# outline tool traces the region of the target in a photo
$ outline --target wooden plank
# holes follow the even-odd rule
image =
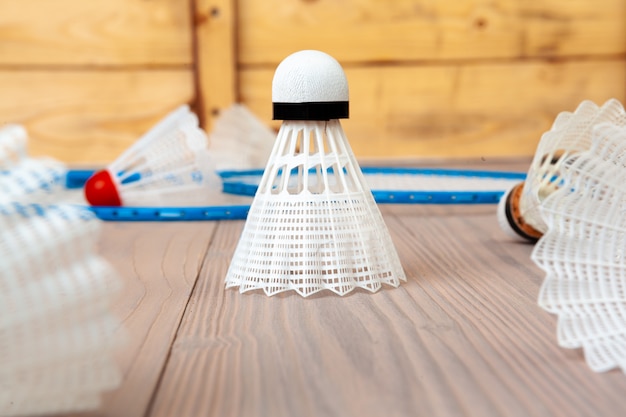
[[[40,71],[0,70],[0,123],[13,122],[25,124],[31,137],[29,145],[30,153],[37,156],[46,155],[71,163],[107,163],[114,159],[166,114],[177,106],[194,101],[193,76],[191,70],[82,71],[78,70]]]
[[[559,62],[528,61],[509,63],[470,63],[447,65],[365,66],[344,66],[350,86],[350,119],[342,123],[355,154],[359,157],[434,157],[481,158],[533,154],[541,134],[548,129],[559,111],[573,111],[580,102],[586,99],[601,103],[612,97],[626,101],[626,59],[609,59]],[[242,102],[249,106],[260,118],[276,128],[281,122],[271,122],[271,85],[274,69],[248,68],[240,73]]]
[[[233,292],[224,290],[224,277],[232,256],[233,249],[240,233],[243,221],[219,222],[205,257],[205,263],[195,289],[190,299],[188,312],[184,316],[176,338],[172,346],[170,357],[163,378],[154,398],[154,403],[148,416],[227,415],[247,415],[236,412],[221,414],[217,404],[221,396],[230,396],[229,391],[241,392],[247,387],[234,384],[222,385],[219,381],[225,379],[232,382],[236,379],[242,381],[241,369],[229,369],[227,363],[219,364],[222,359],[226,359],[232,343],[239,345],[240,341],[231,338],[217,330],[225,323],[232,323],[240,313],[238,303],[233,303]],[[195,367],[198,372],[190,372],[189,366]],[[256,411],[255,415],[264,415]],[[254,361],[254,356],[247,359]],[[237,352],[240,348],[233,346]]]
[[[236,31],[235,22],[235,7],[234,0],[195,0],[195,14],[196,26],[195,31],[197,52],[196,57],[197,79],[200,101],[200,111],[205,129],[210,130],[219,112],[235,102],[237,93],[237,82],[235,48]]]
[[[52,2],[44,0],[0,0],[0,65],[22,66],[27,65],[57,65],[61,66],[76,65],[90,66],[133,65],[190,65],[192,61],[191,49],[189,0],[92,0],[88,1],[72,0],[59,0]]]
[[[109,222],[105,224],[99,251],[118,272],[125,285],[112,309],[123,321],[123,330],[127,341],[118,354],[118,363],[124,375],[122,384],[119,388],[104,395],[102,407],[97,412],[86,415],[141,417],[145,415],[168,356],[170,347],[197,277],[215,226],[214,222],[176,223],[119,223]]]
[[[302,49],[319,49],[327,52],[344,62],[363,62],[500,58],[613,55],[626,53],[626,3],[622,0],[575,1],[561,0],[532,1],[500,0],[393,1],[361,0],[342,2],[269,0],[265,1],[241,0],[238,8],[239,46],[239,61],[245,65],[275,65],[292,52]]]
[[[292,293],[268,297],[261,293],[239,294],[235,289],[225,290],[223,280],[243,222],[220,223],[209,248],[207,257],[175,341],[150,416],[238,415],[307,416],[331,415],[388,416],[424,415],[435,416],[460,416],[621,415],[626,404],[623,394],[626,382],[620,371],[594,375],[587,367],[580,351],[560,350],[555,341],[555,319],[535,305],[542,274],[529,259],[532,246],[513,243],[498,230],[493,206],[474,207],[469,214],[446,215],[448,207],[427,208],[431,216],[415,205],[401,214],[382,209],[409,280],[397,289],[386,288],[374,294],[358,291],[344,298],[324,293],[305,299]]]
[[[520,38],[521,57],[535,56],[548,57],[616,55],[626,53],[626,0],[602,0],[592,4],[585,1],[549,0],[532,0],[521,2],[512,2],[517,8],[516,13],[524,22],[524,29]]]

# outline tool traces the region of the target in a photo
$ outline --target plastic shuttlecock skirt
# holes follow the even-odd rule
[[[256,195],[226,278],[227,287],[238,286],[241,292],[261,288],[268,296],[291,289],[304,297],[325,289],[343,295],[358,287],[375,292],[385,283],[396,287],[405,277],[398,256],[384,221],[351,150],[338,120],[325,122],[287,122],[283,123]]]
[[[583,348],[588,365],[595,371],[604,371],[617,367],[626,370],[626,218],[623,213],[626,208],[626,130],[612,125],[599,125],[595,130],[594,142],[591,149],[569,158],[562,187],[546,199],[541,208],[548,227],[546,234],[540,239],[533,251],[532,258],[547,274],[540,290],[538,304],[547,311],[558,315],[557,338],[560,346],[568,348]]]
[[[606,123],[622,126],[626,125],[626,113],[621,103],[613,98],[599,106],[590,101],[583,101],[574,112],[562,112],[556,118],[550,130],[543,134],[536,150],[525,181],[521,184],[510,189],[503,198],[498,208],[499,224],[506,233],[513,237],[521,237],[530,241],[535,241],[547,230],[547,226],[541,214],[540,208],[543,201],[561,186],[569,157],[587,150],[591,147],[594,127]]]
[[[325,289],[343,295],[358,287],[374,292],[381,288],[381,284],[399,285],[400,280],[405,280],[403,271],[385,225],[379,211],[369,209],[376,206],[371,194],[361,193],[354,195],[334,195],[332,200],[320,195],[310,195],[300,201],[281,201],[263,196],[257,197],[252,206],[236,253],[233,259],[226,279],[227,287],[239,286],[242,292],[261,288],[268,296],[292,289],[304,297]]]
[[[197,118],[187,106],[182,106],[169,114],[130,147],[104,170],[98,172],[86,182],[84,189],[87,201],[93,206],[167,206],[208,205],[212,199],[219,198],[221,181],[213,169],[213,163],[207,149],[208,140],[204,131],[199,127]]]
[[[65,177],[67,170],[66,166],[61,162],[46,158],[38,159],[30,158],[26,158],[14,165],[8,170],[0,173],[0,204],[4,204],[14,202],[31,203],[48,203],[59,202],[64,199],[69,198],[69,194],[65,188]]]
[[[111,314],[109,309],[112,296],[120,289],[112,267],[94,251],[100,224],[89,211],[73,206],[53,206],[14,204],[0,206],[0,336],[0,415],[21,415],[44,414],[93,409],[99,405],[102,391],[115,388],[122,379],[113,357],[113,352],[119,341],[120,321]]]

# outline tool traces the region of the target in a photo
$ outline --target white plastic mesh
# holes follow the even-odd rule
[[[44,204],[63,201],[70,201],[77,202],[78,199],[65,189],[65,180],[67,169],[64,164],[51,158],[33,158],[28,156],[27,149],[28,136],[24,127],[14,124],[9,124],[0,129],[0,205],[12,202],[20,202],[24,203],[33,202]]]
[[[163,206],[208,205],[221,196],[221,181],[214,171],[214,166],[208,152],[208,139],[205,133],[198,125],[198,119],[186,106],[182,106],[167,116],[109,165],[108,169],[115,182],[123,205],[130,206]]]
[[[559,345],[569,348],[583,347],[588,365],[595,371],[603,371],[616,367],[626,371],[626,217],[624,213],[626,209],[626,129],[609,124],[601,124],[594,129],[592,146],[590,150],[568,157],[562,186],[545,200],[540,209],[547,225],[547,231],[534,248],[532,259],[547,273],[539,294],[539,305],[546,310],[559,316],[557,333]]]
[[[501,192],[518,183],[520,179],[482,176],[472,176],[470,171],[463,175],[429,173],[425,172],[390,172],[381,173],[363,172],[366,183],[370,190],[397,191],[415,192],[430,191],[438,192],[447,191],[451,192],[468,191],[480,192],[485,191]],[[246,184],[259,184],[259,177],[255,175],[237,175],[235,182]],[[290,176],[289,182],[298,182],[295,176]],[[334,172],[330,171],[327,176],[334,177]],[[329,179],[330,182],[336,182],[336,179]]]
[[[58,202],[71,197],[65,188],[65,178],[67,170],[66,166],[61,162],[46,158],[37,159],[27,157],[13,165],[7,170],[0,173],[0,204],[5,204],[11,202],[20,202],[25,203],[29,202],[46,203]]]
[[[251,112],[243,105],[235,104],[221,112],[219,116],[215,121],[214,127],[209,136],[210,143],[209,147],[212,158],[215,162],[215,169],[219,170],[226,169],[237,169],[262,168],[266,163],[271,152],[276,136],[275,132],[266,126]]]
[[[358,287],[376,292],[383,284],[398,286],[405,276],[389,233],[351,150],[339,121],[331,120],[327,122],[305,121],[285,121],[281,127],[225,280],[227,287],[239,287],[241,292],[261,288],[268,296],[291,289],[304,297],[325,289],[343,295]]]
[[[99,224],[90,212],[73,206],[48,206],[11,204],[0,206],[0,416],[45,414],[92,409],[98,406],[101,391],[115,388],[122,379],[113,359],[113,350],[119,340],[116,336],[121,323],[109,311],[110,298],[119,290],[119,283],[109,265],[95,253]]]
[[[591,145],[592,131],[595,126],[606,122],[621,126],[626,126],[626,113],[619,101],[613,99],[606,102],[600,107],[590,101],[585,101],[580,104],[574,113],[564,112],[558,115],[549,131],[543,134],[531,163],[520,200],[520,212],[525,221],[540,232],[545,232],[546,225],[542,218],[539,208],[542,201],[556,189],[560,186],[562,179],[562,164],[569,156],[588,149]]]

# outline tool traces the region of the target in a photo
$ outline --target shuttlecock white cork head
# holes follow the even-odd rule
[[[326,120],[344,118],[349,118],[349,93],[346,75],[338,61],[326,53],[314,50],[304,50],[291,54],[280,63],[275,72],[272,85],[272,95],[274,119],[281,120]]]

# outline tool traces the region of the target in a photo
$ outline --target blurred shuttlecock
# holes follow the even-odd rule
[[[560,113],[555,120],[550,130],[543,134],[532,161],[525,181],[512,187],[502,198],[498,207],[498,218],[501,228],[512,237],[521,238],[531,241],[536,241],[546,230],[546,225],[541,216],[540,207],[542,201],[559,187],[562,180],[564,162],[572,155],[588,149],[591,145],[591,137],[594,126],[603,123],[610,123],[620,126],[626,125],[626,114],[623,107],[618,100],[613,99],[606,102],[600,107],[590,101],[583,101],[573,113],[567,112]]]
[[[66,166],[61,162],[50,159],[37,159],[27,158],[22,162],[12,167],[11,169],[0,174],[0,204],[14,202],[46,204],[72,200],[65,188],[65,181],[67,170]]]
[[[541,212],[547,226],[547,232],[539,240],[532,254],[533,261],[547,273],[539,294],[539,305],[547,311],[558,315],[557,337],[559,345],[566,348],[583,348],[586,360],[591,369],[599,372],[619,367],[626,373],[626,215],[626,128],[603,123],[595,128],[592,148],[568,158],[562,186],[548,197],[541,205]]]
[[[278,67],[274,76],[272,91],[275,119],[284,120],[278,134],[226,277],[226,287],[239,287],[241,292],[262,289],[268,296],[291,289],[305,297],[325,289],[343,295],[358,287],[374,292],[384,284],[396,286],[406,278],[383,218],[365,181],[338,119],[348,117],[348,84],[342,68],[335,59],[320,51],[301,51],[287,57]]]
[[[12,204],[0,206],[0,416],[45,414],[92,409],[98,406],[101,392],[116,387],[122,378],[112,356],[121,324],[109,311],[109,302],[119,286],[111,267],[95,252],[99,223],[87,209],[71,206],[49,206]]]
[[[230,169],[238,169],[261,168],[265,165],[272,149],[276,135],[270,128],[266,126],[242,104],[234,104],[220,113],[220,116],[216,119],[214,128],[209,135],[209,150],[217,170]]]
[[[221,190],[221,182],[214,170],[207,150],[208,140],[206,134],[199,126],[197,118],[185,104],[168,115],[135,143],[105,169],[94,174],[85,185],[85,195],[88,202],[95,206],[178,206],[208,204],[213,196],[218,195]]]
[[[67,170],[65,164],[51,158],[33,158],[28,156],[27,149],[28,136],[26,130],[20,125],[10,124],[0,130],[0,204],[12,202],[52,203],[68,199],[68,194],[65,189],[65,181]]]

